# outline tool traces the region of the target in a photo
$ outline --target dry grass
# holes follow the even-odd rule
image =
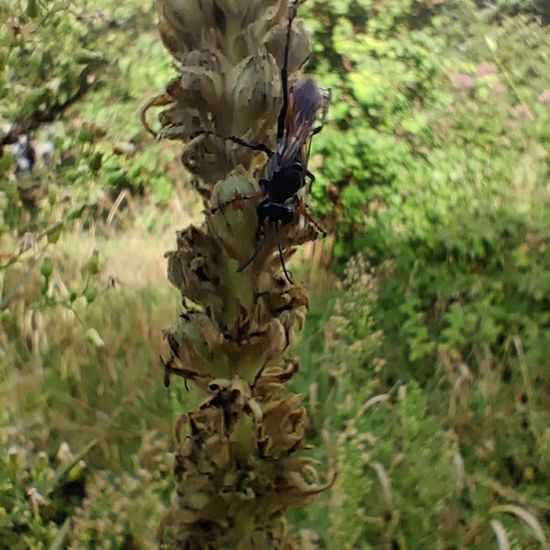
[[[164,254],[173,244],[175,227],[165,226],[153,233],[142,230],[151,207],[145,206],[130,228],[120,232],[116,226],[96,225],[89,231],[79,230],[65,233],[56,245],[47,249],[55,264],[47,294],[58,301],[67,300],[72,291],[80,292],[85,286],[88,275],[86,267],[95,249],[99,252],[100,273],[91,283],[98,297],[90,304],[82,297],[74,301],[72,310],[63,305],[42,307],[40,267],[44,253],[36,252],[38,261],[25,262],[8,269],[3,280],[4,295],[16,291],[0,335],[0,393],[11,432],[19,432],[47,451],[57,447],[61,441],[68,441],[72,448],[78,449],[94,438],[99,442],[94,451],[97,465],[116,467],[131,460],[131,453],[151,430],[158,430],[169,439],[171,428],[171,401],[177,393],[167,393],[162,383],[162,372],[159,357],[162,347],[162,329],[175,319],[179,308],[178,297],[166,279]],[[189,223],[190,215],[173,218],[184,224]],[[178,208],[172,203],[165,214]]]

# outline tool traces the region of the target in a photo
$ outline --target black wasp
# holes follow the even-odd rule
[[[307,168],[307,164],[312,137],[322,129],[328,105],[328,97],[311,78],[302,78],[289,88],[288,79],[288,65],[292,23],[297,14],[297,5],[303,0],[297,0],[290,8],[281,77],[283,97],[283,102],[278,119],[276,151],[271,150],[267,145],[250,143],[236,136],[224,137],[209,131],[204,130],[197,133],[217,136],[253,150],[265,153],[269,158],[266,168],[266,179],[259,179],[260,193],[237,197],[214,208],[212,213],[234,202],[263,197],[257,208],[257,213],[261,227],[267,219],[276,232],[279,255],[284,274],[289,282],[293,282],[285,266],[279,230],[280,226],[291,223],[297,211],[306,217],[320,233],[325,234],[324,230],[310,216],[299,192],[305,186],[307,177],[312,184],[315,178]],[[258,254],[265,239],[257,247],[251,258],[238,271],[246,269]],[[315,127],[315,122],[320,111],[322,113],[320,126]]]

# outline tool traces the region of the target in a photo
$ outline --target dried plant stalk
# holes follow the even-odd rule
[[[158,137],[185,141],[181,160],[193,176],[193,184],[204,200],[206,219],[200,227],[191,226],[177,233],[177,250],[167,253],[169,279],[181,293],[185,304],[193,303],[165,334],[172,355],[166,363],[167,374],[182,375],[205,395],[198,409],[182,416],[177,427],[178,446],[175,469],[177,488],[173,503],[161,526],[161,539],[166,548],[205,549],[296,548],[283,516],[288,507],[307,504],[327,486],[320,483],[313,461],[298,455],[305,448],[306,414],[299,395],[288,393],[286,385],[297,369],[297,363],[285,355],[294,331],[302,327],[309,302],[301,286],[289,283],[281,273],[275,237],[265,228],[259,227],[255,201],[245,197],[258,195],[258,178],[266,156],[211,135],[193,135],[205,128],[224,136],[235,135],[255,143],[274,144],[276,124],[282,101],[281,76],[290,7],[287,0],[158,0],[160,34],[164,44],[175,59],[179,75],[168,84],[164,93],[151,99],[143,110],[143,120],[151,106],[163,106]],[[305,217],[296,214],[293,222],[280,228],[286,257],[290,256],[296,246],[316,238],[318,232]],[[298,70],[310,54],[310,45],[301,20],[293,22],[289,55],[289,73]],[[260,252],[247,270],[240,273],[236,269],[254,254],[259,238],[266,238]]]

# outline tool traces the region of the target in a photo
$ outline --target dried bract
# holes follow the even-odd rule
[[[310,44],[301,21],[291,24],[295,5],[283,0],[158,0],[159,30],[164,44],[176,60],[179,74],[169,82],[164,92],[148,102],[142,111],[144,123],[149,109],[162,106],[156,137],[184,141],[182,159],[205,203],[206,219],[200,227],[191,226],[177,233],[177,249],[168,253],[168,277],[186,302],[196,304],[164,332],[169,355],[164,361],[167,385],[172,374],[182,376],[203,394],[205,400],[196,410],[182,415],[177,425],[176,494],[161,527],[161,540],[168,548],[203,549],[239,548],[286,549],[296,548],[283,516],[288,507],[307,504],[328,485],[320,482],[313,462],[297,453],[305,448],[307,417],[299,396],[288,392],[286,385],[297,370],[297,363],[285,357],[294,332],[302,328],[309,303],[303,289],[281,273],[280,259],[288,260],[297,246],[318,237],[318,229],[298,206],[289,208],[294,217],[275,233],[268,222],[259,220],[257,206],[264,194],[257,181],[266,169],[270,148],[266,145],[254,149],[238,146],[238,140],[275,146],[275,134],[284,96],[282,79],[285,47],[289,44],[288,67],[290,73],[302,66],[310,53]],[[302,129],[310,133],[301,139],[310,139],[313,134],[312,119]],[[237,142],[225,139],[219,136],[235,136]],[[303,186],[301,201],[308,188]]]

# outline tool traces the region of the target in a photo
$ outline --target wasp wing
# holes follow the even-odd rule
[[[306,163],[309,152],[309,144],[313,131],[316,118],[323,105],[323,96],[317,84],[310,78],[298,81],[289,91],[288,107],[285,119],[285,130],[282,142],[278,144],[279,162],[281,167],[290,166],[299,153],[302,161]]]
[[[301,154],[300,158],[304,173],[307,171],[311,148],[312,142],[312,136],[311,134],[306,140],[301,149]]]

